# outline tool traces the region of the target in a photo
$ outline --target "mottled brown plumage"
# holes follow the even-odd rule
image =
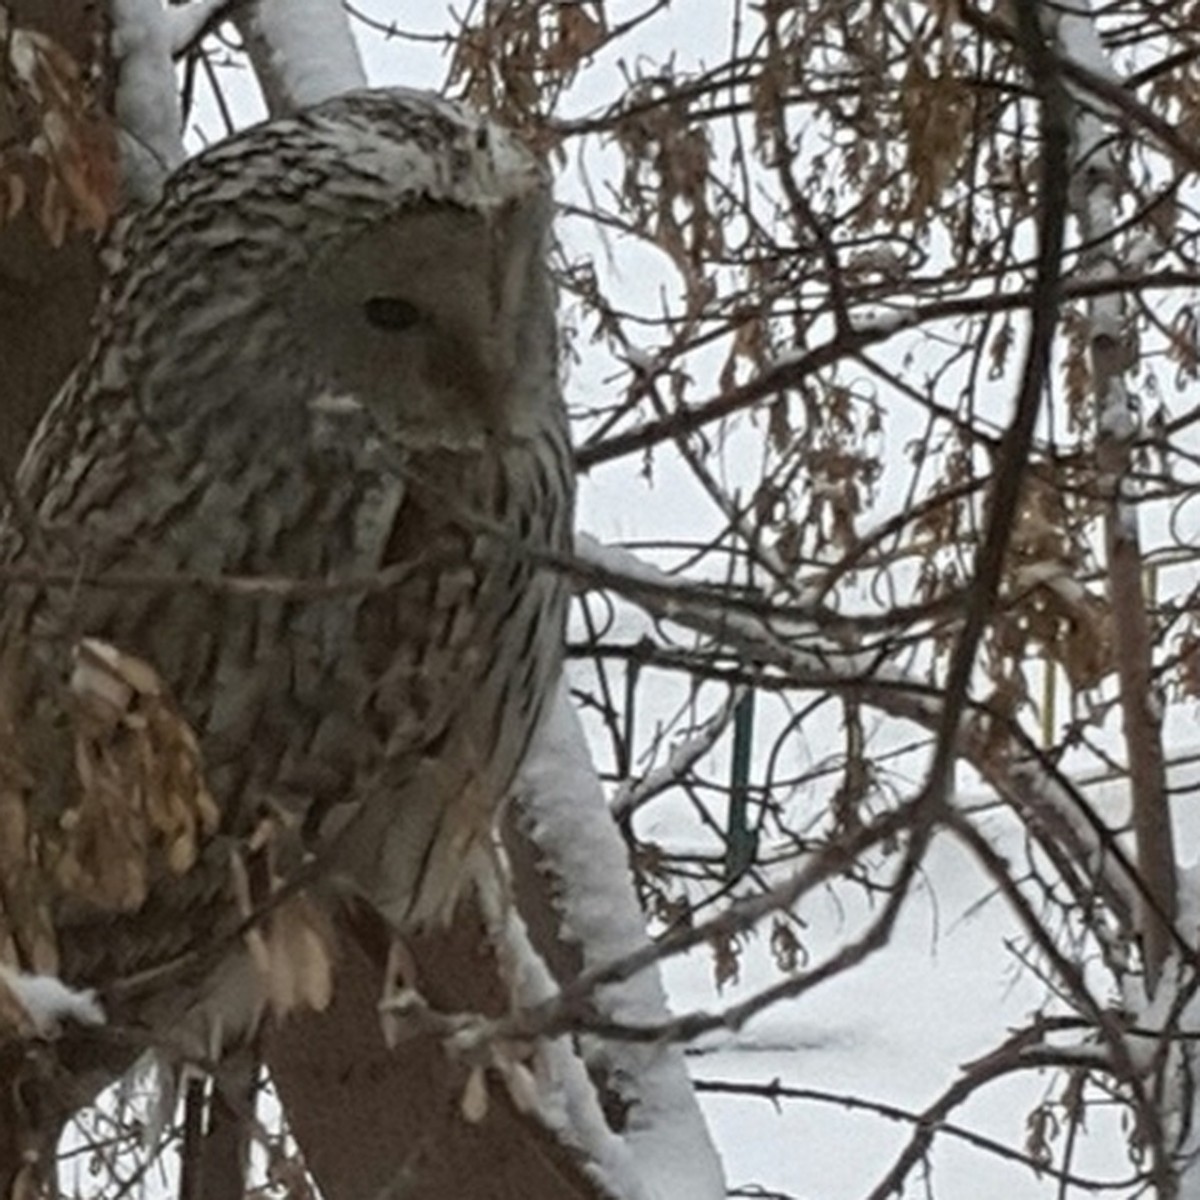
[[[544,259],[550,200],[541,168],[510,136],[456,106],[409,91],[360,92],[237,136],[186,165],[116,242],[92,348],[38,430],[17,478],[27,518],[10,511],[0,535],[6,569],[56,580],[54,586],[5,585],[0,647],[0,734],[11,751],[0,777],[0,817],[24,809],[19,853],[37,869],[0,881],[10,951],[77,984],[97,987],[116,1021],[193,1049],[253,1019],[261,1005],[239,925],[250,909],[299,880],[316,908],[336,892],[355,892],[402,929],[443,916],[464,880],[466,854],[486,836],[561,663],[566,587],[544,558],[569,548],[573,485],[557,368],[553,296]],[[167,687],[130,703],[181,715],[194,732],[219,823],[194,821],[195,860],[161,831],[142,838],[147,895],[118,902],[63,880],[64,845],[79,822],[78,697],[68,690],[75,648],[88,637],[146,661]],[[104,736],[128,749],[145,725],[139,710]],[[53,950],[40,938],[30,906],[53,920]]]

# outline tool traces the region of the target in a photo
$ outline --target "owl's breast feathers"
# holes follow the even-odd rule
[[[253,885],[252,903],[262,902],[300,869],[321,888],[349,883],[402,925],[443,917],[461,887],[461,858],[486,828],[527,744],[561,655],[566,585],[537,555],[569,548],[570,506],[547,503],[570,482],[562,430],[548,459],[543,441],[493,440],[471,449],[418,448],[384,455],[366,441],[243,463],[178,464],[160,442],[125,434],[118,413],[104,434],[88,435],[86,471],[62,448],[32,502],[50,530],[40,545],[48,564],[9,532],[7,558],[78,576],[74,586],[10,588],[0,629],[2,736],[14,751],[0,788],[0,811],[24,809],[25,867],[0,879],[8,935],[41,967],[89,984],[116,983],[194,957],[197,976],[211,966],[213,944],[236,940],[250,912],[241,867],[266,853],[268,878]],[[196,765],[216,816],[189,825],[194,853],[179,855],[179,822],[154,821],[154,797],[124,797],[140,807],[135,837],[120,834],[121,813],[96,820],[96,799],[79,780],[79,702],[66,685],[81,638],[95,639],[152,667],[184,729],[196,734]],[[76,850],[67,831],[89,823],[91,857],[140,856],[146,887],[131,900],[63,870]],[[127,476],[132,456],[146,473],[139,487],[114,487],[108,476]],[[41,912],[33,933],[12,926]],[[56,940],[56,960],[46,960],[47,939]]]

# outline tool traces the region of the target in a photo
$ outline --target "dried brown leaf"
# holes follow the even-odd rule
[[[907,164],[910,192],[906,215],[919,219],[924,218],[953,177],[962,158],[973,119],[973,94],[970,88],[943,64],[933,72],[918,53],[910,57],[901,88],[902,115],[906,138]]]
[[[804,951],[791,925],[783,919],[777,918],[773,921],[770,939],[771,953],[779,970],[789,974],[795,970]]]
[[[39,31],[8,27],[3,45],[5,71],[1,72],[22,120],[16,140],[18,151],[4,173],[6,182],[0,192],[0,219],[9,219],[25,205],[28,191],[38,192],[34,210],[39,224],[53,246],[61,245],[71,230],[101,231],[109,224],[118,202],[119,174],[116,136],[113,120],[94,96],[71,55],[52,38]]]
[[[3,178],[4,196],[0,221],[5,222],[10,221],[19,215],[24,208],[28,197],[28,187],[19,169],[13,166]]]
[[[605,37],[604,9],[597,7],[593,15],[583,3],[558,3],[556,15],[557,35],[544,54],[543,65],[553,72],[568,76],[574,72],[580,63],[602,45]]]
[[[333,996],[334,935],[331,924],[313,901],[299,893],[272,907],[260,925],[251,927],[246,936],[253,961],[260,974],[265,998],[276,1016],[281,1017],[300,1009],[325,1010]]]
[[[470,1124],[478,1124],[486,1118],[489,1107],[489,1100],[485,1072],[481,1066],[475,1066],[469,1074],[460,1101],[460,1111],[465,1121]]]
[[[155,878],[164,873],[181,874],[192,867],[203,844],[219,825],[219,811],[204,781],[199,748],[195,736],[173,706],[153,666],[102,642],[87,638],[77,646],[71,684],[74,709],[76,774],[80,790],[79,801],[62,816],[58,881],[64,889],[100,906],[128,912],[141,906]]]
[[[740,977],[740,959],[743,947],[735,934],[716,933],[708,940],[714,956],[714,977],[719,990],[727,984],[737,982]]]

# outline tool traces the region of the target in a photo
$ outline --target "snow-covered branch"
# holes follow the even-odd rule
[[[236,14],[235,22],[243,37],[270,112],[277,116],[365,85],[365,71],[341,0],[256,0],[245,13]]]
[[[626,850],[608,808],[564,680],[523,766],[517,788],[518,824],[540,855],[559,914],[561,938],[579,950],[585,971],[648,947],[644,919],[636,901]],[[668,1043],[634,1043],[588,1038],[582,1047],[587,1063],[615,1085],[630,1112],[622,1139],[634,1173],[652,1197],[688,1196],[701,1200],[717,1200],[725,1193],[721,1168],[687,1077],[681,1049]],[[608,1021],[635,1026],[653,1025],[668,1020],[666,998],[657,971],[652,969],[594,990],[591,1006]],[[526,994],[525,1003],[541,1003],[554,993]]]
[[[92,989],[75,990],[55,976],[20,972],[0,962],[0,1041],[4,1040],[2,1035],[10,1032],[19,1037],[52,1039],[58,1035],[65,1021],[85,1026],[98,1026],[104,1024],[106,1019],[104,1010]]]
[[[115,112],[120,136],[122,180],[126,196],[137,203],[149,203],[156,197],[165,178],[185,157],[181,130],[182,120],[172,62],[172,31],[160,0],[113,0],[111,10],[113,55],[117,73]]]
[[[709,640],[700,651],[650,651],[651,660],[704,674],[715,648],[733,649],[741,668],[721,676],[745,683],[844,692],[885,713],[931,731],[937,730],[942,710],[941,693],[926,681],[889,662],[887,653],[846,648],[793,616],[775,619],[768,613],[723,610],[698,582],[665,573],[625,548],[608,546],[586,536],[578,540],[578,554],[583,563],[582,578],[613,589],[654,616],[693,630]],[[984,703],[968,704],[968,721],[960,739],[960,753],[1028,823],[1036,836],[1067,837],[1077,861],[1087,865],[1089,885],[1099,888],[1122,913],[1134,912],[1147,896],[1147,884],[1079,790],[1038,753],[1036,745],[1014,724],[1003,735],[1012,746],[1008,754],[997,754],[994,734],[1008,720]]]
[[[739,701],[745,693],[744,689],[734,688],[728,697],[706,721],[680,744],[674,747],[669,754],[666,762],[647,773],[643,778],[626,780],[620,784],[614,793],[610,806],[614,817],[621,818],[630,814],[664,790],[678,783],[688,770],[710,752],[729,728]]]

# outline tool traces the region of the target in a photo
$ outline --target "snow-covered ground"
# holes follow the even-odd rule
[[[901,919],[890,944],[846,976],[761,1014],[744,1031],[697,1046],[688,1058],[696,1079],[781,1085],[888,1104],[914,1113],[924,1109],[957,1079],[957,1068],[990,1052],[1045,999],[1043,988],[1019,966],[1004,942],[1019,935],[1001,900],[988,898],[978,872],[961,849],[943,837],[931,849],[926,880]],[[912,1130],[909,1124],[826,1101],[704,1094],[701,1099],[733,1189],[756,1186],[807,1200],[860,1200],[880,1181]],[[935,1143],[932,1180],[938,1200],[995,1200],[1056,1195],[1057,1182],[956,1138],[942,1135]],[[1017,1149],[1023,1147],[1029,1111],[1046,1096],[1051,1077],[1038,1075],[993,1084],[952,1115],[950,1121]],[[804,907],[806,944],[816,957],[860,919],[864,910],[848,892]],[[672,1003],[682,1008],[714,1004],[711,959],[697,955],[666,967]],[[1129,1176],[1120,1156],[1121,1140],[1093,1136],[1079,1154],[1075,1169],[1112,1179]],[[779,979],[762,938],[743,955],[742,979],[718,998],[726,1003]],[[1092,1117],[1092,1135],[1105,1132]],[[920,1195],[919,1177],[910,1186]]]

